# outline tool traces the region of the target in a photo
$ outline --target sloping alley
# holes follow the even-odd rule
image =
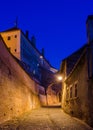
[[[27,113],[24,115],[20,116],[20,118],[17,118],[15,119],[0,125],[0,130],[93,130],[93,129],[88,126],[88,125],[81,121],[75,118],[70,116],[63,112],[62,108],[53,108],[49,107],[51,108],[41,108],[33,110],[32,111]]]

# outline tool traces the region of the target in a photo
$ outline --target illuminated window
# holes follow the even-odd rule
[[[35,70],[33,70],[33,74],[35,74]]]
[[[36,65],[39,67],[39,64]]]
[[[12,37],[8,36],[7,40],[10,40],[11,38]]]
[[[75,97],[77,97],[77,83],[75,83]]]

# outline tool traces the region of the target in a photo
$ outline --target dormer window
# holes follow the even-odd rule
[[[7,40],[10,40],[11,38],[12,37],[8,36]]]

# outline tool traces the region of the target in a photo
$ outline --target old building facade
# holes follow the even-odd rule
[[[44,56],[43,52],[41,52],[36,48],[35,43],[35,39],[33,36],[31,40],[29,40],[28,33],[28,32],[27,30],[25,35],[19,28],[15,27],[0,33],[9,50],[13,55],[14,56],[19,60],[19,62],[29,75],[35,79],[44,86],[43,82],[43,78],[47,80],[48,81],[46,78],[47,78],[45,73],[47,73],[47,70],[50,74],[54,74],[57,70],[51,66],[49,62],[48,62]],[[45,71],[46,70],[44,74],[42,73],[42,69],[43,67]]]
[[[62,61],[61,68],[60,72],[61,71],[63,77],[62,88],[63,86],[62,93],[62,106],[63,110],[73,116],[75,116],[83,120],[89,124],[89,125],[93,126],[93,90],[93,42],[92,38],[93,39],[92,35],[90,31],[92,30],[93,32],[93,25],[90,25],[90,23],[93,23],[93,16],[89,16],[87,20],[87,24],[88,40],[88,44],[86,44],[78,50],[71,55],[66,58]]]

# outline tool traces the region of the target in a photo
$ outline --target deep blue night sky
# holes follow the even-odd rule
[[[78,1],[72,0],[14,0],[16,1],[10,0],[2,0],[2,2],[0,2],[0,31],[13,27],[17,16],[18,16],[18,27],[22,29],[24,33],[27,30],[29,30],[29,39],[33,34],[36,38],[37,43],[37,48],[41,51],[42,48],[45,48],[45,56],[50,62],[52,66],[59,69],[61,61],[66,57],[81,47],[87,42],[86,31],[86,20],[88,15],[93,14],[93,0],[76,0]]]

